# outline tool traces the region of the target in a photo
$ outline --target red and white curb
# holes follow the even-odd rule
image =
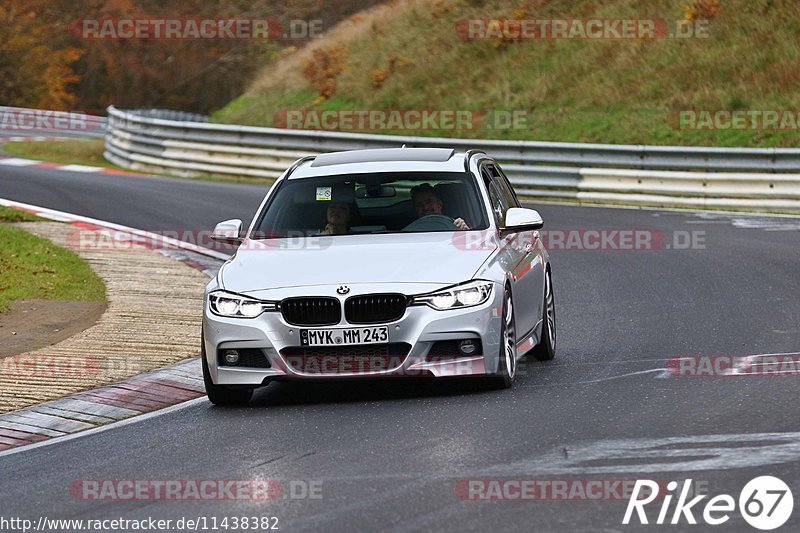
[[[0,415],[0,455],[20,451],[27,446],[37,446],[48,440],[82,432],[174,406],[205,396],[200,360],[196,358],[111,385],[78,393],[56,400]],[[128,233],[147,240],[158,246],[158,251],[166,253],[213,277],[221,262],[229,258],[226,254],[138,229],[42,207],[0,198],[0,205],[34,214],[42,218],[67,223],[84,229],[101,231],[105,229]]]
[[[11,142],[34,142],[55,141],[59,141],[69,139],[65,137],[39,136],[12,136],[8,137],[0,137],[0,143]]]
[[[34,444],[51,439],[73,434],[159,410],[204,396],[205,392],[199,359],[192,359],[154,372],[131,378],[122,382],[75,394],[56,400],[0,415],[0,452]]]
[[[46,168],[53,170],[71,172],[101,174],[128,175],[127,176],[147,177],[146,175],[101,167],[76,164],[61,164],[16,157],[0,156],[0,166],[21,167]]]

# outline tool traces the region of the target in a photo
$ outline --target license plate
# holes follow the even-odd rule
[[[335,346],[365,344],[383,344],[388,343],[388,326],[380,326],[376,327],[347,328],[333,329],[304,329],[300,330],[300,338],[302,346]]]

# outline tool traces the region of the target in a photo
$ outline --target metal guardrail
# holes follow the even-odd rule
[[[204,115],[189,112],[165,109],[135,109],[129,111],[139,116],[160,119],[187,122],[200,122],[204,123],[208,122],[208,117]]]
[[[110,106],[105,158],[124,168],[181,175],[214,174],[276,178],[296,159],[305,155],[351,149],[407,146],[422,147],[481,148],[501,162],[516,189],[526,196],[576,199],[581,201],[653,205],[738,207],[800,212],[800,149],[718,148],[591,144],[434,138],[283,129],[217,124],[196,120],[177,120],[155,110],[123,111]]]
[[[104,138],[107,122],[106,117],[88,114],[81,112],[70,112],[34,109],[5,106],[0,106],[0,133],[4,137],[10,136],[31,137],[75,137]]]

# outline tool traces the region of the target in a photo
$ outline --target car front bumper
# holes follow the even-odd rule
[[[344,316],[339,324],[319,329],[353,328],[388,325],[389,343],[394,346],[405,345],[410,348],[392,356],[387,364],[376,364],[365,356],[354,356],[343,354],[328,354],[308,357],[285,353],[295,351],[300,345],[300,330],[307,327],[291,325],[284,320],[280,312],[266,312],[255,318],[228,318],[211,313],[206,299],[203,322],[203,342],[211,379],[216,385],[235,385],[260,386],[275,380],[319,380],[374,377],[450,377],[495,374],[498,366],[503,291],[495,285],[487,302],[474,307],[444,311],[437,311],[425,305],[408,306],[401,319],[383,324],[348,324]],[[225,350],[245,350],[260,350],[270,368],[219,365],[218,354]],[[451,356],[429,357],[430,350],[437,341],[467,340],[480,340],[481,355],[464,356],[456,353]],[[379,345],[369,345],[365,352],[380,352],[383,348]]]

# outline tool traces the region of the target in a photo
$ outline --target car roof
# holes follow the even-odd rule
[[[404,148],[371,149],[336,152],[322,154],[301,163],[291,173],[288,179],[295,179],[342,174],[381,172],[465,172],[465,153],[445,148]]]

